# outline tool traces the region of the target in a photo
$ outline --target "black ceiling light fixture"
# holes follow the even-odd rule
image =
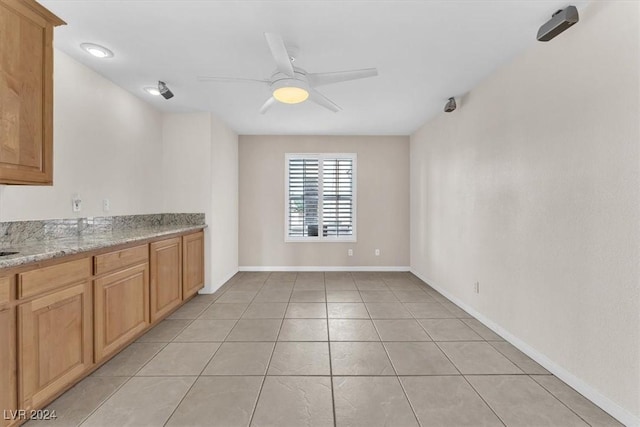
[[[537,40],[545,42],[554,38],[575,24],[579,21],[579,16],[577,8],[574,6],[569,6],[564,9],[559,10],[554,13],[549,21],[548,21],[539,28],[537,35]]]
[[[457,105],[454,97],[450,97],[445,105],[444,110],[444,112],[448,112],[446,113],[453,112],[457,107]]]
[[[168,87],[165,82],[161,81],[158,81],[158,90],[161,96],[162,95],[167,100],[173,97],[174,95],[170,89]]]

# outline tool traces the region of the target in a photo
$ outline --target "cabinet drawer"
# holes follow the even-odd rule
[[[94,264],[95,274],[98,275],[132,265],[146,262],[148,260],[149,252],[148,245],[143,245],[99,255],[94,257]]]
[[[39,294],[67,285],[80,282],[91,276],[91,263],[90,258],[85,258],[74,261],[68,262],[34,270],[19,274],[18,279],[18,299],[24,299]]]
[[[0,278],[0,306],[1,306],[9,302],[11,297],[11,278],[9,277],[4,277]]]

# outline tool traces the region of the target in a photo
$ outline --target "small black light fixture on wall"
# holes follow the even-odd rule
[[[457,107],[456,101],[454,97],[450,97],[444,107],[444,112],[445,112],[449,113],[454,111]]]
[[[549,41],[557,36],[579,21],[579,16],[577,8],[574,6],[570,6],[557,11],[552,15],[551,19],[540,27],[537,34],[537,40],[545,42]]]
[[[158,81],[158,90],[161,96],[162,95],[167,100],[173,97],[174,95],[170,89],[168,87],[165,82],[161,81]]]

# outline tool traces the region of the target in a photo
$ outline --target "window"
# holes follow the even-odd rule
[[[286,154],[285,241],[356,241],[356,154]]]

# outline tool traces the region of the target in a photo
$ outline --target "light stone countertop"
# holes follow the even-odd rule
[[[0,257],[0,269],[21,266],[27,264],[74,254],[96,250],[155,238],[178,233],[184,233],[206,228],[206,225],[164,225],[150,226],[111,232],[91,234],[73,237],[66,237],[29,242],[13,245],[7,245],[0,248],[1,251],[18,251],[18,254]]]

